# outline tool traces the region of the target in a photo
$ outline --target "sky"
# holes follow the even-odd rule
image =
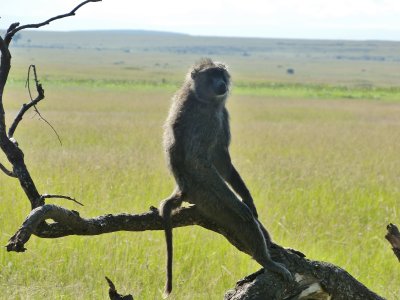
[[[58,20],[43,28],[47,30],[58,30],[131,29],[166,31],[185,33],[193,35],[284,38],[331,39],[382,40],[391,40],[400,41],[400,0],[228,0],[200,0],[196,1],[184,0],[147,0],[143,1],[127,0],[103,0],[102,2],[90,3],[80,9],[74,17]],[[4,1],[0,6],[0,28],[6,28],[12,23],[18,21],[22,24],[40,22],[56,15],[68,12],[82,1],[70,0],[18,0]]]

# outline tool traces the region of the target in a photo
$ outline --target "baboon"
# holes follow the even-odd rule
[[[258,215],[251,195],[244,182],[232,163],[228,149],[230,142],[229,116],[225,104],[230,88],[230,76],[225,65],[206,58],[200,61],[191,68],[181,89],[175,94],[164,129],[163,144],[169,168],[174,176],[177,185],[172,195],[160,204],[160,214],[164,221],[167,250],[167,279],[164,296],[168,296],[172,289],[172,227],[170,218],[172,210],[178,208],[184,201],[195,205],[202,214],[229,232],[254,259],[266,269],[281,274],[285,280],[292,280],[292,275],[284,266],[272,260],[267,247],[271,242],[268,234],[262,225],[257,221]],[[241,200],[235,194],[232,189],[240,196]],[[263,231],[268,239],[264,238]]]

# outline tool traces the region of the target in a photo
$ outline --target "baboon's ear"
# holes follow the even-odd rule
[[[197,70],[193,70],[192,72],[191,70],[191,78],[194,79],[196,78],[198,71]]]

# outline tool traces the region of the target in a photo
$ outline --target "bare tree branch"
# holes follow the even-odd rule
[[[388,233],[385,236],[385,238],[389,241],[393,248],[392,249],[394,253],[400,262],[400,234],[399,230],[396,225],[395,225],[391,223],[387,226]]]
[[[53,131],[56,135],[61,146],[62,142],[59,135],[55,129],[42,115],[36,106],[39,102],[45,98],[44,91],[41,84],[39,82],[37,77],[36,66],[31,64],[28,69],[28,73],[27,77],[26,86],[27,86],[30,99],[30,102],[23,104],[20,110],[9,129],[8,134],[8,138],[12,138],[14,134],[16,129],[23,117],[26,112],[33,106],[36,113],[37,113],[40,119],[50,126]],[[34,100],[32,94],[30,87],[30,76],[31,70],[33,71],[34,79],[35,84],[38,95]]]
[[[38,28],[46,25],[55,20],[71,16],[73,16],[79,8],[90,2],[98,2],[102,0],[87,0],[78,5],[69,13],[51,18],[41,23],[19,26],[19,23],[14,23],[8,28],[4,40],[0,35],[0,50],[1,54],[0,67],[0,148],[5,153],[8,160],[13,166],[13,172],[17,177],[27,197],[31,203],[32,210],[33,209],[44,204],[44,199],[42,199],[26,166],[24,160],[24,155],[18,144],[10,139],[13,135],[18,124],[27,110],[45,97],[41,85],[37,83],[38,97],[29,103],[24,105],[11,126],[8,137],[6,133],[5,116],[3,101],[4,88],[8,77],[11,66],[11,55],[8,47],[13,37],[18,31],[29,28]]]
[[[0,50],[1,54],[0,67],[0,148],[5,154],[8,160],[13,165],[13,172],[17,177],[23,189],[31,203],[31,207],[34,208],[43,204],[40,199],[40,195],[37,190],[33,181],[26,167],[24,160],[24,155],[17,143],[9,139],[6,133],[5,116],[3,101],[4,88],[6,84],[11,66],[11,55],[6,43],[1,36],[0,38]],[[9,27],[13,29],[13,25]]]
[[[57,238],[72,235],[97,235],[119,231],[134,231],[163,230],[164,226],[163,221],[156,208],[152,208],[149,212],[141,214],[133,214],[105,215],[87,219],[80,216],[78,212],[66,209],[62,207],[50,204],[46,204],[35,209],[33,209],[17,232],[9,241],[7,245],[7,250],[10,251],[22,252],[26,250],[24,246],[32,234],[36,235],[43,238]],[[193,207],[179,209],[173,216],[172,221],[175,227],[187,226],[197,224],[207,227],[212,230],[217,230],[216,226],[209,223],[207,219],[202,218]],[[48,218],[56,222],[43,226]]]
[[[46,199],[52,198],[65,199],[70,200],[81,206],[83,206],[85,205],[75,199],[71,197],[62,195],[46,194],[42,194],[41,197],[43,200]]]
[[[111,300],[133,300],[133,296],[132,295],[128,295],[124,296],[119,294],[116,289],[114,283],[107,277],[105,277],[105,278],[109,285],[109,296]]]
[[[30,78],[31,70],[33,71],[34,79],[37,91],[38,89],[39,83],[36,70],[36,66],[34,65],[30,65],[28,69],[28,71],[26,83],[26,87],[27,87],[31,102],[33,99],[30,87]],[[62,146],[62,142],[60,137],[58,133],[49,121],[47,121],[40,112],[36,105],[34,105],[34,109],[36,113],[39,117],[42,120],[49,126],[56,135],[57,138],[61,146]]]
[[[5,41],[0,36],[0,49],[1,53],[0,68],[0,148],[5,154],[8,160],[13,166],[13,172],[18,178],[22,187],[31,203],[31,207],[34,208],[42,204],[40,201],[40,194],[38,193],[34,183],[25,165],[23,152],[19,149],[17,143],[12,142],[7,136],[6,132],[5,117],[5,113],[3,103],[4,88],[8,77],[11,66],[11,55],[9,50]],[[13,25],[9,27],[13,29]]]
[[[29,109],[37,104],[42,100],[45,98],[44,93],[44,91],[41,84],[37,81],[36,82],[36,87],[38,94],[36,98],[32,100],[28,103],[23,104],[20,110],[9,129],[8,134],[8,138],[12,138],[17,127],[19,123],[22,119],[24,115]]]
[[[60,19],[72,16],[74,16],[76,11],[80,8],[88,3],[93,2],[99,2],[102,0],[88,0],[81,3],[68,13],[60,15],[50,18],[47,20],[40,23],[23,25],[24,26],[19,26],[19,23],[15,23],[11,25],[7,32],[5,39],[6,45],[8,46],[11,41],[11,40],[15,34],[19,31],[26,29],[39,28],[44,26],[50,24],[50,22]]]
[[[4,88],[7,81],[8,76],[11,66],[10,61],[11,63],[11,54],[5,42],[1,36],[0,37],[0,50],[1,54],[0,69],[0,120],[0,135],[3,131],[5,134],[5,128],[4,113],[5,113],[3,105],[3,98]]]
[[[383,298],[375,294],[359,282],[344,270],[331,264],[327,263],[309,260],[289,249],[285,249],[273,243],[271,247],[271,255],[275,261],[285,264],[292,273],[296,275],[297,282],[293,283],[284,282],[279,275],[268,272],[260,271],[247,277],[239,282],[234,290],[227,293],[226,299],[243,299],[244,292],[251,296],[259,295],[257,297],[249,297],[245,299],[324,299],[336,299],[383,300]],[[44,238],[56,238],[71,235],[96,235],[119,231],[133,231],[164,230],[163,221],[157,209],[152,207],[149,212],[141,214],[133,214],[105,215],[88,219],[80,217],[79,213],[57,206],[48,204],[37,208],[32,211],[16,234],[10,239],[6,250],[21,252],[26,250],[24,246],[32,234]],[[200,213],[194,206],[179,208],[172,216],[173,227],[179,227],[197,225],[221,234],[232,244],[239,249],[249,254],[245,246],[232,238],[233,233],[215,224]],[[56,222],[48,224],[43,221],[50,219]],[[316,293],[325,297],[316,298]],[[307,297],[299,298],[298,295],[307,295]],[[283,296],[276,298],[277,293]]]
[[[11,177],[17,178],[17,177],[12,171],[8,170],[5,166],[0,163],[0,170],[4,172],[7,175]]]

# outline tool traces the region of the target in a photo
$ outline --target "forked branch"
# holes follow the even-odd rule
[[[19,123],[22,119],[25,113],[32,107],[36,106],[39,102],[45,98],[44,91],[41,84],[38,82],[36,73],[36,69],[34,65],[31,65],[29,69],[33,68],[35,76],[35,81],[37,93],[37,97],[35,99],[31,99],[31,101],[23,104],[20,110],[9,129],[8,134],[8,138],[12,138],[17,127]],[[28,75],[28,79],[29,81],[29,77]]]
[[[6,44],[9,45],[14,35],[18,32],[22,30],[27,29],[39,28],[45,26],[49,24],[53,21],[64,18],[72,16],[74,16],[76,11],[80,8],[88,3],[93,2],[99,2],[103,0],[88,0],[81,3],[68,13],[63,14],[47,19],[47,20],[40,23],[30,24],[19,26],[19,23],[15,23],[11,25],[7,32],[5,40]]]
[[[17,177],[12,171],[8,170],[5,166],[0,163],[0,170],[2,171],[8,176],[16,178]]]
[[[4,90],[8,77],[11,66],[11,54],[8,47],[13,37],[18,31],[29,28],[39,28],[46,25],[55,20],[75,15],[76,11],[87,3],[102,1],[100,0],[88,0],[81,3],[68,13],[53,17],[43,22],[35,24],[29,24],[21,26],[17,22],[10,25],[6,33],[4,38],[0,36],[0,51],[1,55],[0,66],[0,148],[5,154],[14,169],[10,171],[2,165],[0,169],[9,176],[17,177],[27,197],[31,203],[32,210],[44,204],[44,197],[39,193],[24,161],[24,154],[19,147],[17,142],[12,138],[18,125],[26,112],[44,98],[44,91],[42,87],[39,83],[36,76],[35,68],[33,66],[36,88],[38,93],[37,97],[28,103],[24,104],[10,127],[7,135],[6,130],[4,105],[3,100]]]

